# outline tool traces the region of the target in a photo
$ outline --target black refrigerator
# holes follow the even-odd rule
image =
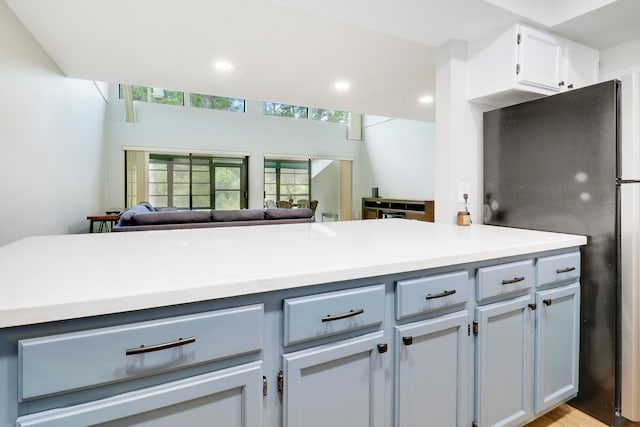
[[[587,235],[587,245],[581,248],[581,304],[579,394],[570,404],[610,425],[621,425],[620,409],[620,307],[622,270],[625,266],[621,258],[621,204],[627,187],[637,192],[639,176],[623,176],[622,163],[636,161],[623,155],[621,143],[621,112],[622,82],[614,80],[487,112],[483,116],[483,157],[484,195],[483,220],[485,224]]]

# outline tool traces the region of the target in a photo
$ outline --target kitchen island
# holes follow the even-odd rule
[[[587,239],[580,236],[475,225],[463,227],[395,219],[385,220],[122,233],[31,237],[0,248],[0,371],[8,374],[0,377],[0,426],[37,426],[108,425],[171,425],[173,419],[191,425],[240,425],[245,426],[366,425],[375,426],[410,425],[412,417],[432,404],[438,425],[490,425],[502,420],[519,426],[576,394],[578,379],[566,378],[566,384],[556,384],[545,407],[544,367],[563,368],[551,359],[549,351],[556,351],[564,363],[577,370],[577,355],[561,356],[576,347],[579,305],[579,248]],[[562,348],[542,348],[545,330],[535,327],[540,305],[558,311],[562,324],[549,340]],[[518,379],[510,378],[511,389],[492,391],[498,385],[490,375],[498,361],[504,371],[518,370]],[[509,354],[500,346],[516,338],[517,349],[508,345]],[[552,303],[549,293],[558,294]]]

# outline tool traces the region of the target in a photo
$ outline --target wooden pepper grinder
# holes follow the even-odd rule
[[[468,201],[468,195],[469,194],[465,193],[463,195],[465,207],[464,211],[458,211],[457,216],[457,224],[463,226],[467,226],[471,224],[471,218],[467,203]]]

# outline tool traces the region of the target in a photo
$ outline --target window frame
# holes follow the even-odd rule
[[[264,195],[264,202],[266,205],[266,200],[270,200],[272,195],[274,202],[286,200],[291,201],[295,204],[299,200],[310,200],[312,188],[311,169],[311,159],[292,159],[270,158],[265,158],[263,167]],[[282,164],[293,164],[297,163],[300,164],[305,163],[307,180],[306,184],[282,184],[282,169],[298,169],[292,168],[282,167]],[[282,185],[306,186],[308,191],[305,193],[291,193],[282,191]],[[266,173],[275,173],[275,183],[267,183]],[[276,191],[275,195],[272,193],[267,193],[266,185],[275,185]],[[274,167],[269,167],[267,163],[274,163]],[[273,172],[268,171],[268,169],[273,169]],[[288,171],[284,174],[291,174]]]
[[[239,195],[239,209],[248,209],[249,195],[248,183],[249,155],[232,155],[208,154],[187,152],[173,153],[162,150],[146,150],[130,149],[125,146],[125,203],[130,196],[129,191],[130,184],[129,171],[127,163],[127,153],[131,151],[147,153],[146,168],[143,173],[146,179],[147,199],[152,205],[160,209],[167,208],[175,208],[179,210],[193,210],[220,209],[216,202],[216,196],[215,167],[237,167],[239,171],[240,186],[238,190],[225,189],[224,191],[237,191]],[[187,165],[188,176],[188,207],[182,206],[177,208],[174,197],[182,197],[182,195],[176,195],[174,178],[175,166],[179,164]],[[194,203],[194,197],[202,196],[206,194],[194,194],[194,185],[203,184],[199,182],[194,182],[194,166],[205,165],[208,169],[209,180],[206,184],[209,188],[208,196],[209,200],[209,206],[201,206]],[[166,181],[151,181],[152,175],[152,164],[162,164],[163,158],[167,166],[166,171]],[[151,194],[151,184],[167,184],[166,195],[162,193]],[[157,202],[153,197],[166,197],[166,205]],[[138,203],[142,201],[138,199]]]

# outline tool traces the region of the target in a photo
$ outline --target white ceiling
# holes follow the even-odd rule
[[[67,76],[112,82],[120,82],[235,97],[338,109],[419,120],[433,121],[435,106],[418,103],[419,96],[435,94],[435,48],[450,39],[471,40],[496,28],[524,19],[571,39],[601,49],[640,38],[640,26],[633,22],[640,14],[639,0],[325,0],[319,2],[285,0],[4,0]],[[215,71],[213,63],[222,59],[230,61],[234,68],[225,74]],[[332,86],[338,80],[347,80],[352,85],[348,91],[338,92]],[[567,12],[571,7],[576,17]]]

